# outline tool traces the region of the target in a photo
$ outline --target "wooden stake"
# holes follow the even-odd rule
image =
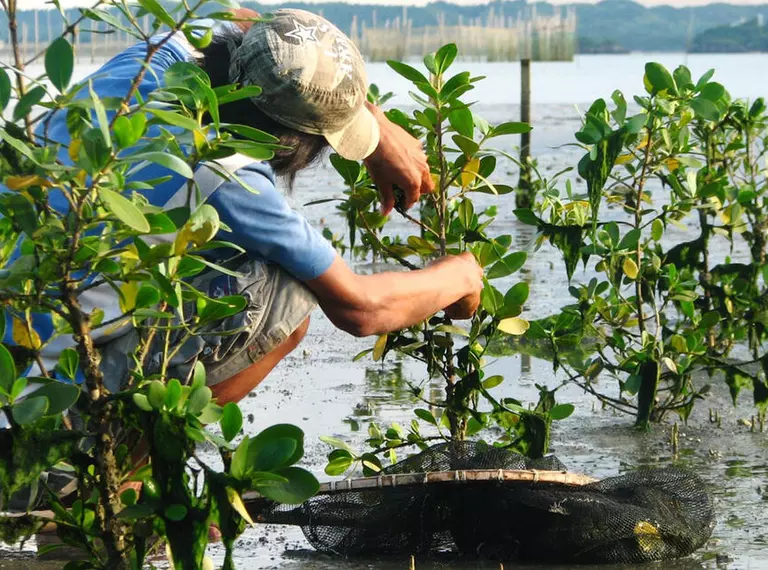
[[[530,132],[521,134],[520,157],[521,168],[518,189],[516,193],[516,206],[519,208],[530,208],[533,204],[534,197],[532,196],[531,171],[529,164],[530,154]],[[531,76],[530,75],[531,61],[529,58],[521,59],[521,121],[525,123],[530,123]]]

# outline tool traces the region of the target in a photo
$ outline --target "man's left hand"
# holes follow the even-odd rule
[[[431,176],[426,156],[423,151],[422,143],[397,125],[391,122],[379,108],[369,103],[365,103],[378,122],[381,134],[379,144],[374,153],[363,161],[378,189],[381,203],[381,212],[385,215],[389,214],[395,206],[395,185],[404,192],[402,207],[408,209],[416,203],[421,195],[434,191],[434,183]]]

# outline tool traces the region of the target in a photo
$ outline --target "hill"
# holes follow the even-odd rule
[[[750,52],[768,52],[768,28],[764,24],[763,18],[755,18],[739,25],[729,26],[719,26],[705,31],[695,37],[691,47],[691,52],[704,53],[710,53],[714,52],[725,53]]]

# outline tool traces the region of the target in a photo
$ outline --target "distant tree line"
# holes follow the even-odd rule
[[[605,0],[597,4],[573,4],[578,20],[577,36],[584,52],[653,51],[685,51],[695,44],[699,51],[711,51],[700,47],[699,37],[710,34],[711,39],[740,33],[727,34],[725,29],[712,36],[710,32],[713,27],[747,20],[752,21],[764,14],[768,17],[768,3],[760,6],[719,4],[681,8],[668,6],[646,7],[630,0]],[[446,25],[457,24],[460,18],[465,22],[477,18],[485,19],[502,14],[514,18],[529,15],[534,6],[521,0],[497,1],[482,5],[459,5],[441,1],[418,7],[409,7],[407,13],[414,26],[436,25],[442,13]],[[358,25],[381,25],[403,15],[403,7],[370,4],[360,5],[338,2],[321,3],[287,2],[279,6],[319,11],[344,31],[349,32],[353,17],[357,18]],[[564,7],[542,2],[534,4],[539,15],[549,15]],[[277,5],[245,1],[241,4],[265,12],[276,9]],[[19,23],[31,30],[34,23],[33,12],[20,12]],[[49,41],[46,30],[47,17],[40,13],[40,42]],[[51,16],[53,33],[61,31],[61,19],[55,11]],[[0,29],[5,30],[6,17],[4,11],[0,15]],[[86,43],[90,41],[88,32],[84,32],[81,40]],[[4,36],[0,35],[0,40],[7,41],[7,30]],[[177,2],[164,2],[168,7],[173,6]]]

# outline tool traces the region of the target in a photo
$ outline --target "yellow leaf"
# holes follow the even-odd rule
[[[51,187],[51,183],[47,180],[38,175],[30,174],[31,175],[10,176],[6,178],[5,186],[11,190],[17,191],[24,190],[32,186]]]
[[[207,142],[206,137],[200,129],[193,130],[193,139],[195,146],[195,148],[199,151],[203,149]]]
[[[476,178],[479,170],[480,164],[480,159],[471,159],[465,166],[460,176],[460,183],[462,188],[469,186]]]
[[[228,499],[231,505],[240,516],[253,527],[254,523],[243,502],[241,497],[235,490],[228,486],[226,490]]]
[[[436,173],[431,173],[430,176],[434,185],[434,187],[439,189],[440,183],[440,175]]]
[[[670,371],[674,374],[678,374],[678,370],[675,361],[668,357],[663,357],[662,360],[663,363],[667,368]]]
[[[379,337],[376,342],[373,349],[373,360],[378,361],[382,359],[384,351],[386,347],[387,343],[388,335],[384,334]]]
[[[82,145],[81,139],[77,138],[72,140],[68,148],[68,154],[70,159],[74,162],[78,159],[79,152]]]
[[[128,312],[135,308],[136,299],[139,288],[139,283],[135,281],[129,281],[121,285],[120,288],[122,295],[119,300],[120,307],[123,312]]]
[[[527,331],[530,325],[528,321],[519,317],[514,317],[501,320],[498,326],[498,330],[499,330],[510,335],[522,335]]]
[[[617,165],[621,165],[629,162],[633,159],[633,155],[629,153],[626,153],[621,155],[617,157],[616,162]]]
[[[649,143],[649,137],[647,131],[642,141],[638,144],[637,149],[640,150],[644,149]]]
[[[626,257],[623,266],[623,270],[625,275],[631,279],[636,279],[639,272],[639,270],[635,262],[630,257]]]
[[[731,299],[727,297],[724,302],[725,306],[726,309],[729,314],[733,313],[734,308],[733,303]]]
[[[656,551],[659,547],[663,546],[663,539],[657,527],[650,523],[645,521],[639,521],[634,528],[634,532],[640,549],[646,552]]]
[[[667,167],[670,172],[673,172],[679,168],[680,163],[676,158],[670,157],[664,161],[665,166]]]
[[[77,173],[75,179],[79,186],[84,186],[87,178],[87,174],[86,170],[82,169]]]
[[[38,333],[30,327],[28,323],[13,316],[12,331],[12,339],[16,345],[33,350],[37,350],[42,346],[42,342]]]

